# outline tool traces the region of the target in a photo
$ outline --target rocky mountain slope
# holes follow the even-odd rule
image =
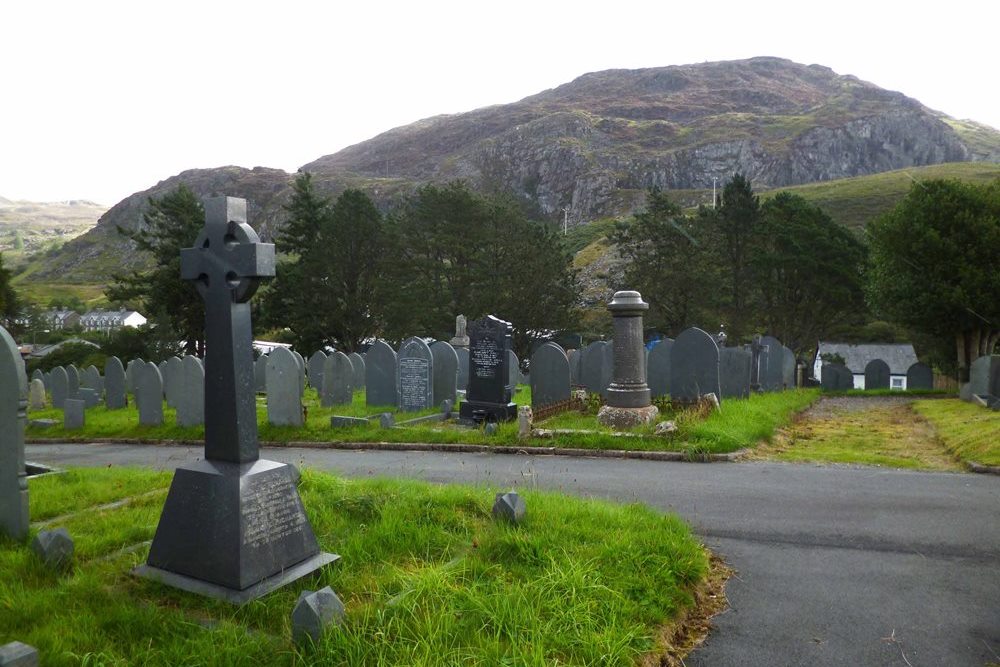
[[[8,259],[20,259],[23,254],[37,252],[77,237],[94,227],[100,217],[107,211],[107,207],[92,202],[80,200],[53,202],[16,201],[0,197],[0,249],[7,265],[11,265]]]
[[[636,70],[613,70],[586,74],[569,83],[510,104],[426,119],[390,131],[302,166],[331,194],[350,186],[366,188],[384,208],[422,183],[463,178],[480,189],[512,191],[544,216],[559,220],[567,208],[571,225],[628,212],[642,201],[644,191],[653,185],[666,189],[702,189],[740,170],[751,177],[758,190],[948,162],[1000,159],[1000,131],[972,122],[951,119],[903,95],[817,65],[803,65],[776,58],[755,59]],[[145,199],[185,182],[200,195],[223,193],[250,199],[252,221],[266,239],[282,220],[281,203],[287,199],[291,175],[278,170],[226,168],[185,172],[124,200],[108,212],[94,229],[36,271],[36,280],[68,275],[83,280],[105,280],[109,264],[119,265],[128,248],[113,239],[115,225],[137,225]]]

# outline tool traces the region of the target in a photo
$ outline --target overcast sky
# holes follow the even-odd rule
[[[652,67],[768,55],[821,64],[914,97],[935,110],[1000,127],[997,30],[1000,25],[1000,1],[933,3],[934,12],[910,1],[771,2],[581,1],[350,2],[133,0],[128,2],[7,0],[0,7],[0,197],[41,201],[89,199],[109,206],[185,169],[228,165],[277,167],[289,170],[394,127],[429,116],[515,101],[598,69]]]

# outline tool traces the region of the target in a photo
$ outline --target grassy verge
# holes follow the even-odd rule
[[[941,441],[947,449],[962,460],[967,462],[972,461],[985,465],[1000,466],[1000,412],[992,411],[985,408],[958,400],[941,400],[939,401],[918,401],[914,403],[913,409],[933,424]]]
[[[331,415],[368,416],[386,411],[394,412],[397,422],[436,412],[401,413],[391,407],[370,408],[365,405],[363,392],[356,392],[352,405],[321,408],[314,390],[308,389],[306,395],[307,420],[303,427],[275,426],[268,423],[264,398],[258,398],[258,419],[260,440],[278,443],[297,442],[368,442],[503,445],[597,449],[627,449],[639,451],[685,451],[696,457],[702,454],[732,452],[770,438],[778,427],[788,422],[795,413],[804,409],[819,397],[818,389],[810,389],[755,395],[748,399],[724,401],[722,410],[704,417],[685,412],[662,414],[661,419],[675,419],[679,430],[670,437],[654,436],[652,425],[631,430],[634,437],[617,437],[613,430],[599,425],[594,414],[566,413],[535,424],[538,428],[593,430],[586,434],[559,434],[552,438],[531,438],[525,441],[518,440],[516,421],[500,424],[495,435],[488,435],[481,429],[470,429],[453,423],[431,422],[394,429],[381,429],[376,419],[364,425],[333,429],[329,425]],[[199,440],[203,438],[204,427],[180,427],[175,424],[175,410],[164,407],[164,424],[156,427],[140,426],[135,408],[112,411],[101,406],[87,410],[85,429],[69,431],[62,428],[62,411],[54,409],[32,412],[30,417],[54,419],[58,425],[45,429],[29,426],[28,436],[63,439],[123,438],[145,440]],[[514,399],[521,404],[530,404],[530,389],[523,386]]]
[[[868,390],[856,389],[850,389],[839,391],[823,391],[824,396],[878,397],[884,397],[886,396],[910,398],[928,396],[929,397],[942,397],[955,396],[957,391],[940,389],[922,390],[875,389]]]
[[[17,639],[38,647],[45,665],[524,665],[633,665],[654,651],[664,626],[692,605],[692,591],[709,573],[708,555],[678,518],[637,505],[621,505],[524,490],[529,510],[525,522],[515,528],[490,519],[491,490],[383,480],[349,481],[305,469],[299,491],[323,549],[339,553],[343,560],[319,573],[238,609],[129,576],[128,571],[144,560],[163,502],[163,475],[115,468],[99,473],[88,470],[30,480],[32,520],[69,509],[76,513],[62,523],[76,539],[76,561],[71,573],[57,575],[42,568],[25,545],[0,539],[0,644]],[[330,585],[347,604],[345,625],[327,632],[317,645],[299,650],[291,645],[289,615],[300,591]],[[132,502],[112,509],[96,509],[107,497],[94,493],[101,485],[142,494]]]

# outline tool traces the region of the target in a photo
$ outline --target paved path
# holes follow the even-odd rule
[[[711,548],[724,556],[738,572],[726,588],[732,608],[716,619],[716,627],[708,641],[687,660],[686,665],[978,665],[1000,661],[1000,476],[764,463],[734,464],[697,464],[561,457],[407,452],[359,452],[310,449],[274,449],[263,452],[266,457],[339,472],[350,477],[385,476],[416,478],[437,482],[468,482],[502,486],[535,486],[626,501],[636,500],[683,515]],[[200,449],[136,445],[34,445],[27,448],[29,460],[60,465],[138,465],[170,468],[201,455]]]

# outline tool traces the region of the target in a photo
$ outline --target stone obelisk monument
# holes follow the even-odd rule
[[[646,381],[646,361],[643,340],[643,313],[649,308],[638,291],[618,291],[608,305],[613,318],[614,337],[612,382],[608,387],[606,403],[598,412],[598,422],[614,428],[626,428],[654,421],[659,414],[658,407],[651,405],[651,393]]]

